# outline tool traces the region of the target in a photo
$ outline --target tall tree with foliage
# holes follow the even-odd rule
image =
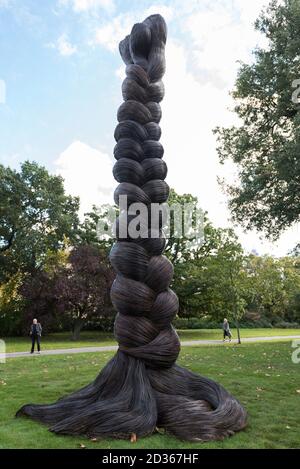
[[[299,314],[300,270],[299,260],[294,257],[274,258],[270,256],[259,256],[249,255],[245,260],[247,275],[247,279],[245,279],[245,288],[248,297],[247,300],[250,309],[255,310],[266,318],[273,324],[283,321],[299,321]]]
[[[225,313],[228,315],[228,307],[226,302],[226,298],[228,293],[228,261],[224,262],[224,252],[229,245],[233,247],[240,252],[241,247],[232,229],[215,228],[207,219],[204,226],[204,236],[202,244],[188,257],[184,256],[174,264],[174,278],[173,285],[176,290],[180,304],[180,316],[185,317],[196,316],[194,317],[208,316],[213,320],[220,321]],[[225,282],[220,280],[225,279]]]
[[[1,336],[18,335],[22,333],[24,300],[19,290],[25,277],[19,271],[8,279],[7,282],[0,284],[0,326]]]
[[[109,292],[114,275],[107,259],[106,253],[93,246],[81,245],[72,249],[65,262],[62,255],[48,255],[45,270],[39,270],[33,275],[28,276],[20,290],[27,304],[25,311],[25,319],[29,320],[37,316],[42,319],[45,324],[60,324],[69,325],[72,331],[74,341],[78,339],[82,328],[87,322],[95,319],[99,322],[103,318],[114,315],[109,296]]]
[[[235,220],[249,229],[256,228],[263,231],[270,237],[276,238],[287,228],[300,220],[300,104],[297,91],[295,87],[300,78],[300,0],[287,0],[281,1],[273,0],[256,21],[255,28],[267,37],[269,43],[267,48],[257,48],[254,52],[254,64],[242,64],[237,77],[235,88],[232,94],[236,103],[235,112],[241,121],[241,127],[217,128],[219,157],[222,162],[231,159],[237,164],[240,185],[226,185],[229,196],[229,205]]]
[[[74,340],[78,339],[82,328],[87,321],[96,318],[98,321],[109,314],[114,315],[113,309],[110,301],[109,292],[114,278],[114,274],[108,260],[105,252],[101,252],[96,247],[85,245],[75,247],[70,254],[68,266],[57,277],[55,284],[58,311],[69,318],[71,324]]]
[[[167,256],[174,265],[178,263],[191,258],[195,256],[197,251],[201,248],[204,238],[205,223],[208,221],[206,213],[200,208],[198,198],[189,193],[179,194],[173,189],[171,187],[169,195],[168,202],[170,208],[169,215],[169,219],[165,225],[164,229],[166,230],[167,241],[165,252]],[[190,228],[190,232],[186,232],[187,228],[187,224],[184,223],[184,217],[189,215],[190,213],[192,225]],[[187,207],[193,207],[193,211],[191,213]],[[182,232],[178,234],[177,230],[182,228]]]
[[[64,190],[63,179],[59,176],[52,175],[43,167],[33,162],[26,161],[21,166],[20,172],[0,164],[0,279],[5,279],[18,271],[32,272],[43,265],[45,254],[49,249],[53,251],[64,247],[68,239],[75,241],[79,222],[78,217],[79,199],[66,195]]]
[[[79,244],[96,246],[103,250],[108,254],[113,244],[114,240],[112,235],[113,231],[113,214],[118,213],[118,207],[108,204],[104,204],[100,206],[93,205],[92,210],[84,214],[84,219],[79,228]]]

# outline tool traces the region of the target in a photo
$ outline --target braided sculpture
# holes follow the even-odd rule
[[[241,404],[216,382],[197,375],[175,364],[180,350],[180,341],[171,323],[178,310],[178,298],[169,287],[173,274],[173,266],[163,254],[165,240],[159,225],[155,232],[151,231],[151,237],[131,238],[128,233],[124,240],[117,236],[117,241],[110,252],[110,260],[117,274],[111,290],[111,299],[118,313],[115,322],[115,335],[120,348],[93,382],[80,390],[49,405],[26,404],[17,412],[17,416],[24,415],[49,425],[51,431],[60,434],[130,438],[133,433],[139,437],[151,434],[159,426],[181,439],[195,441],[221,439],[246,427],[246,413]],[[168,198],[168,187],[165,181],[167,167],[162,158],[164,150],[159,142],[161,131],[159,124],[161,116],[160,102],[165,94],[161,79],[165,71],[166,23],[160,15],[152,15],[143,22],[133,26],[131,33],[120,44],[120,53],[126,65],[126,77],[122,85],[123,102],[118,111],[118,124],[115,131],[116,146],[113,153],[117,161],[113,169],[114,178],[120,183],[115,192],[115,202],[119,202],[119,195],[127,195],[128,203],[141,202],[149,206],[154,202],[165,202]]]

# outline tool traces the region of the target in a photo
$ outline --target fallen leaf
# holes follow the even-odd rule
[[[165,429],[163,428],[156,427],[155,429],[157,433],[161,434],[165,434]]]
[[[135,443],[137,441],[137,437],[135,433],[133,433],[132,432],[131,437],[130,439],[131,443]]]

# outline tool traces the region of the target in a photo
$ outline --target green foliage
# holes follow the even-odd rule
[[[28,275],[21,286],[20,290],[26,302],[24,313],[28,320],[37,317],[42,321],[44,329],[59,326],[72,328],[74,339],[78,339],[82,327],[89,321],[100,322],[102,318],[112,317],[112,307],[108,301],[109,291],[113,277],[111,268],[108,263],[107,256],[97,246],[79,245],[71,250],[67,255],[63,252],[48,255],[44,270],[40,270],[32,275]],[[104,324],[110,324],[106,320]]]
[[[99,236],[98,229],[101,224],[109,234],[109,232],[112,228],[111,216],[113,212],[118,213],[118,206],[112,206],[108,204],[105,204],[101,206],[93,206],[91,211],[85,214],[84,222],[80,224],[79,231],[79,241],[83,244],[89,245],[93,245],[97,246],[103,250],[108,254],[114,242],[114,238],[108,234],[109,235],[105,235]]]
[[[299,308],[300,275],[299,266],[299,260],[294,257],[287,257],[279,259],[266,256],[262,257],[256,256],[250,256],[245,258],[245,270],[247,274],[246,285],[246,298],[250,309],[258,311],[273,323],[284,320],[300,321]]]
[[[177,329],[220,329],[221,327],[221,323],[216,321],[210,320],[204,317],[205,318],[193,317],[176,317],[174,321],[173,322],[174,327]]]
[[[19,292],[19,288],[22,283],[23,279],[23,275],[19,272],[10,277],[10,278],[7,282],[0,285],[0,330],[2,336],[15,334],[16,335],[20,334],[22,330],[22,324],[24,301],[22,297]]]
[[[227,317],[235,322],[250,325],[256,324],[262,327],[269,327],[274,323],[283,320],[287,321],[300,322],[299,312],[300,308],[300,278],[299,259],[296,255],[279,259],[266,256],[245,255],[233,229],[222,229],[213,227],[205,215],[204,222],[204,237],[199,245],[194,245],[193,250],[187,247],[188,239],[178,240],[169,239],[167,254],[171,259],[174,252],[176,253],[174,268],[174,277],[172,285],[179,298],[180,304],[179,318],[191,317],[206,318],[206,327],[215,327],[211,324],[217,324]],[[177,200],[181,198],[182,203],[189,198],[189,195],[180,196],[176,194]],[[253,311],[252,318],[248,315]],[[199,323],[196,327],[202,327]]]
[[[200,247],[203,241],[203,236],[201,236],[204,225],[206,219],[206,215],[199,206],[197,197],[187,193],[180,195],[173,189],[171,187],[169,195],[168,203],[170,207],[170,221],[164,229],[167,233],[167,242],[165,250],[165,253],[174,265],[175,264],[191,258]],[[188,213],[187,208],[189,205],[194,207],[192,214],[192,229],[198,228],[200,236],[190,236],[194,233],[187,233],[184,231],[188,228],[184,224],[184,219],[185,213]],[[177,220],[181,221],[182,232],[179,237],[175,229]]]
[[[235,275],[234,268],[236,268],[234,262],[241,262],[242,250],[233,231],[226,229],[218,229],[213,227],[207,220],[203,230],[205,235],[203,243],[191,254],[175,264],[175,271],[174,280],[172,286],[175,290],[179,298],[180,304],[180,316],[209,316],[215,320],[221,321],[226,315],[230,316],[236,303],[236,293],[231,283],[231,276]]]
[[[84,223],[79,224],[77,212],[79,201],[65,195],[62,179],[48,174],[46,170],[35,163],[25,162],[19,173],[0,165],[0,212],[1,216],[0,231],[0,328],[4,335],[21,334],[32,315],[43,316],[44,330],[64,330],[70,327],[78,334],[81,327],[106,331],[112,331],[114,315],[107,290],[113,276],[107,264],[107,255],[113,242],[112,238],[98,236],[97,227],[99,223],[109,226],[109,211],[115,208],[109,206],[95,207],[85,215]],[[235,320],[251,327],[255,324],[265,327],[275,323],[300,322],[300,279],[299,258],[296,254],[280,260],[269,257],[245,256],[233,230],[214,227],[199,206],[197,198],[190,194],[179,195],[172,189],[170,193],[170,206],[177,204],[183,208],[185,204],[195,204],[198,216],[202,222],[203,236],[192,239],[187,236],[178,237],[172,231],[167,241],[166,254],[174,264],[174,277],[172,287],[178,295],[180,304],[179,317],[174,321],[178,328],[218,328],[225,315],[230,321]],[[103,270],[96,275],[92,268],[100,265],[96,259],[99,253]],[[70,262],[72,253],[82,253],[77,259],[77,268]],[[193,223],[197,219],[194,212]],[[93,249],[96,256],[90,255]]]
[[[219,157],[221,162],[232,159],[238,169],[240,185],[226,185],[230,200],[229,205],[235,220],[249,229],[256,228],[263,231],[269,236],[277,237],[288,227],[299,220],[300,214],[300,111],[300,103],[292,102],[293,81],[300,78],[300,0],[287,0],[281,1],[273,0],[257,21],[254,27],[268,38],[268,48],[259,48],[254,51],[255,60],[253,64],[242,64],[237,77],[235,88],[232,94],[236,102],[235,111],[241,122],[242,126],[226,128],[217,128]]]
[[[21,172],[0,166],[0,279],[6,280],[18,271],[31,272],[43,265],[47,251],[55,251],[64,247],[67,239],[75,241],[77,237],[79,200],[65,194],[62,177],[50,175],[47,170],[37,164],[26,161],[21,166]]]

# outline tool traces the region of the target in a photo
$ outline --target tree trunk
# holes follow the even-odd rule
[[[237,331],[238,340],[238,344],[241,344],[240,330],[239,323],[238,319],[236,317],[235,322],[235,323]]]
[[[137,238],[128,232],[129,216],[125,228],[127,238],[118,239],[111,251],[110,259],[117,275],[111,290],[112,301],[118,313],[115,322],[115,335],[119,345],[118,351],[91,384],[51,405],[24,405],[16,415],[27,415],[50,426],[50,430],[57,433],[75,435],[82,434],[95,437],[116,437],[130,439],[133,433],[138,437],[152,434],[158,426],[182,439],[193,441],[222,439],[246,427],[246,412],[239,402],[216,382],[193,373],[175,364],[180,350],[180,341],[171,323],[178,310],[178,300],[176,295],[169,287],[173,274],[173,266],[164,255],[165,239],[160,226],[153,228]],[[152,15],[142,23],[134,25],[132,33],[120,43],[120,53],[126,65],[127,76],[122,85],[123,102],[118,111],[118,125],[114,133],[117,144],[113,152],[117,161],[112,172],[119,183],[114,195],[117,204],[121,195],[127,195],[128,205],[139,201],[147,211],[157,202],[161,203],[167,201],[169,189],[164,180],[168,171],[163,158],[163,148],[159,141],[161,130],[158,124],[161,117],[160,103],[165,92],[161,80],[165,70],[164,50],[166,39],[166,25],[161,15]],[[182,110],[178,106],[176,118],[186,125]],[[116,227],[121,226],[122,212]],[[185,166],[184,153],[181,164]]]
[[[76,319],[73,324],[72,331],[72,340],[75,341],[79,340],[80,336],[80,333],[84,323],[83,322],[81,319]]]

